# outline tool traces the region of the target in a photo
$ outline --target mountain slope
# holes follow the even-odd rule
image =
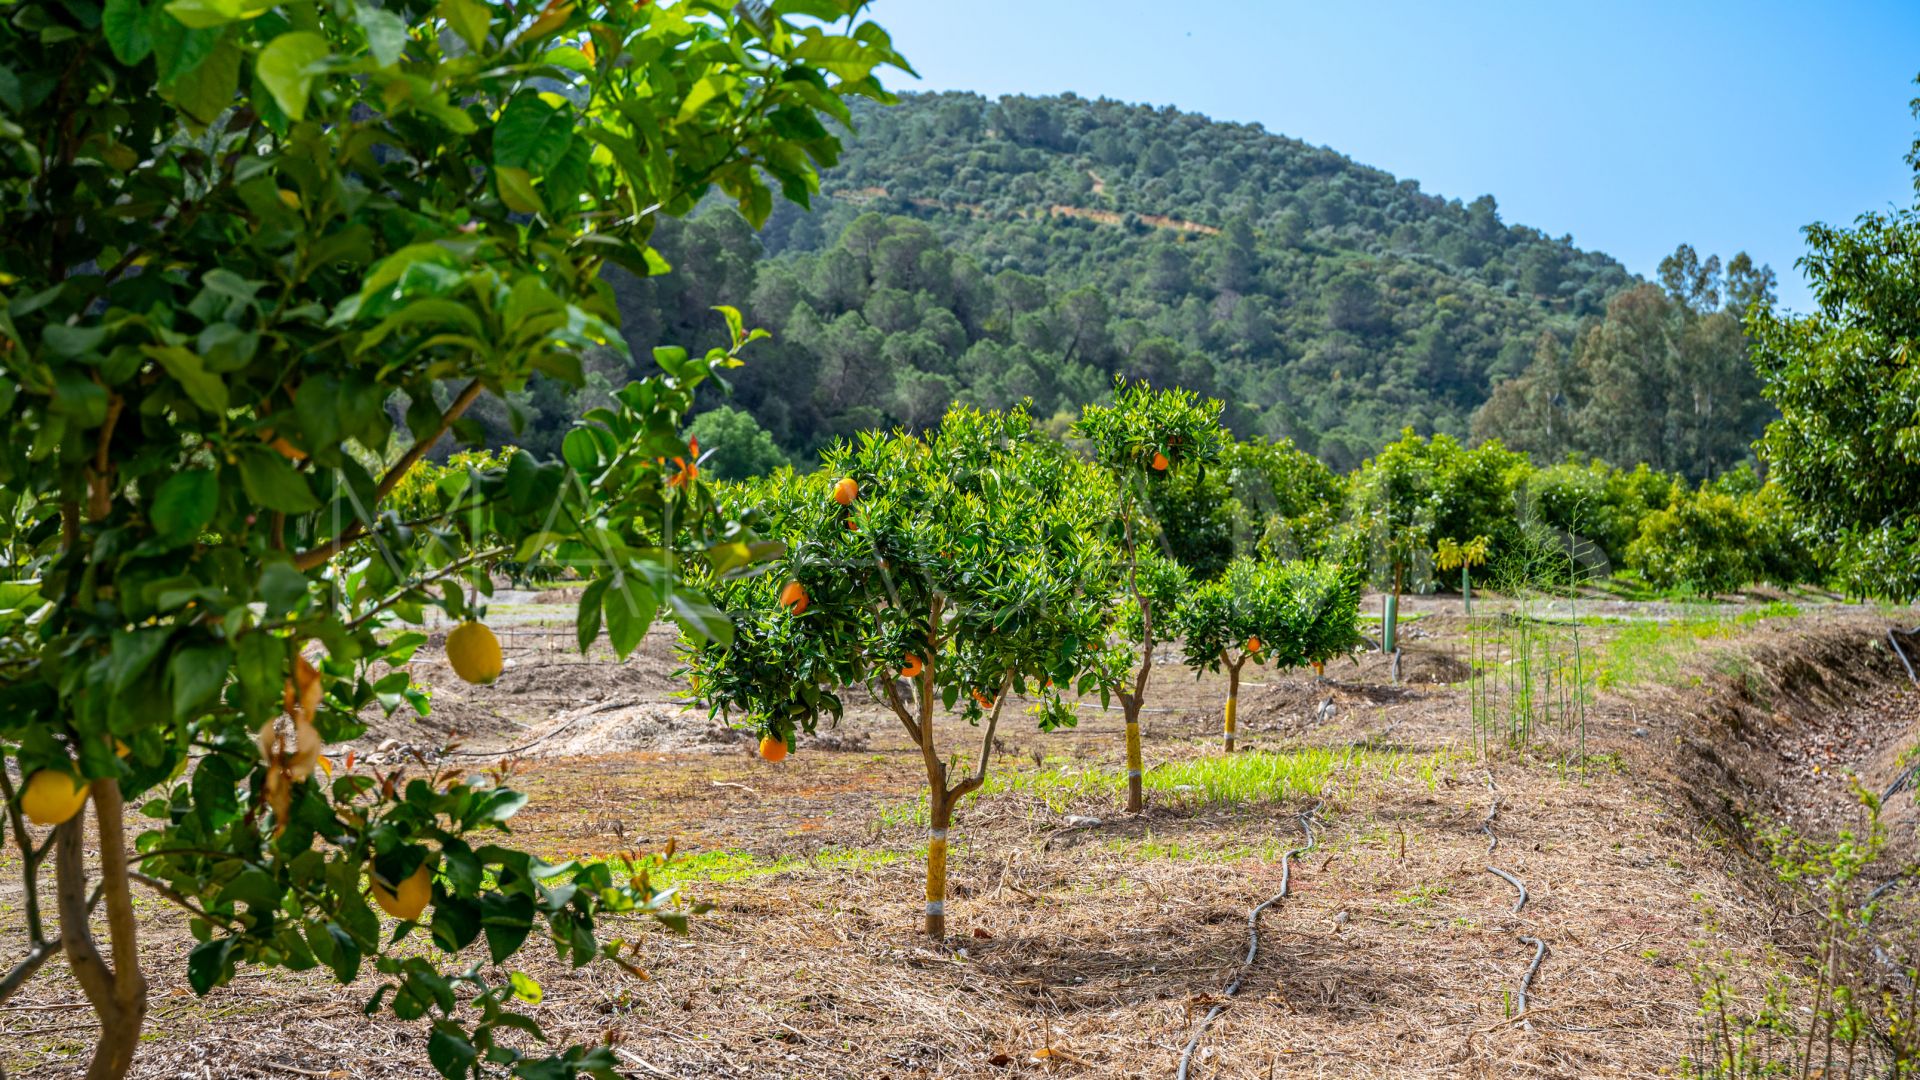
[[[730,302],[776,334],[738,375],[736,399],[794,452],[867,426],[929,423],[951,397],[996,406],[1030,395],[1044,415],[1101,395],[1115,373],[1184,385],[1229,401],[1229,422],[1242,435],[1288,436],[1337,467],[1350,467],[1403,426],[1466,435],[1470,412],[1530,361],[1543,331],[1570,341],[1577,322],[1636,280],[1611,258],[1500,220],[1490,196],[1463,206],[1320,147],[1188,113],[1072,97],[987,99],[951,93],[908,96],[899,107],[861,109],[858,129],[811,213],[783,205],[757,237],[727,211],[662,227],[659,239],[676,272],[656,280],[617,282],[635,350],[664,341],[705,347],[719,336],[711,305]]]

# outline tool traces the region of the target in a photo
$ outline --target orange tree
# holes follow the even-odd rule
[[[716,521],[680,431],[695,387],[734,356],[656,349],[661,373],[628,386],[566,437],[562,461],[521,453],[452,475],[434,510],[409,518],[386,504],[432,445],[477,431],[462,416],[480,394],[511,395],[538,375],[578,382],[582,348],[620,345],[605,263],[643,274],[665,268],[647,241],[660,214],[684,214],[716,186],[757,223],[769,212],[772,185],[803,200],[840,147],[822,119],[847,120],[846,95],[884,96],[872,73],[899,60],[854,0],[741,5],[390,0],[276,6],[227,0],[19,0],[0,23],[0,401],[9,431],[0,450],[6,561],[0,605],[0,758],[0,786],[23,880],[24,957],[0,978],[0,1000],[61,955],[101,1026],[88,1077],[120,1077],[130,1069],[148,1006],[131,890],[142,887],[188,912],[197,944],[183,966],[196,993],[228,981],[239,964],[326,969],[346,983],[372,968],[381,984],[367,1008],[432,1022],[426,1054],[442,1075],[612,1076],[608,1049],[526,1052],[540,1032],[511,1002],[538,989],[501,967],[535,933],[577,963],[617,953],[603,916],[648,911],[678,922],[668,897],[597,866],[551,866],[495,838],[524,799],[494,777],[334,768],[321,747],[360,734],[366,712],[427,703],[404,671],[427,607],[468,620],[497,560],[545,553],[593,578],[580,603],[581,643],[605,633],[624,656],[662,609],[695,633],[726,635],[728,625],[681,577],[736,572],[758,554],[749,536]],[[497,668],[497,643],[479,626],[462,636],[476,678]],[[418,926],[444,955],[395,942]],[[751,337],[727,311],[735,350]],[[389,935],[373,904],[402,920]]]
[[[1141,737],[1138,724],[1152,668],[1154,646],[1166,631],[1157,621],[1169,617],[1180,586],[1176,572],[1157,567],[1142,551],[1151,526],[1147,513],[1149,485],[1163,481],[1170,470],[1187,464],[1202,469],[1218,461],[1226,437],[1218,422],[1223,404],[1179,389],[1155,391],[1145,382],[1117,381],[1112,405],[1086,407],[1073,427],[1073,435],[1091,443],[1095,462],[1112,480],[1107,523],[1117,540],[1121,555],[1111,587],[1120,607],[1119,627],[1138,650],[1137,666],[1117,692],[1124,713],[1128,780],[1127,812],[1138,813],[1143,809]]]
[[[1176,621],[1182,636],[1185,660],[1198,676],[1202,670],[1227,670],[1229,685],[1224,714],[1224,750],[1234,750],[1238,691],[1242,667],[1249,661],[1283,670],[1322,662],[1359,646],[1358,607],[1364,575],[1357,563],[1347,568],[1319,561],[1259,562],[1242,558],[1229,565],[1224,574],[1189,591],[1177,611]]]
[[[715,585],[714,596],[733,618],[733,639],[693,646],[687,657],[693,693],[719,715],[752,723],[764,737],[763,752],[776,759],[825,715],[840,716],[845,688],[864,685],[896,715],[921,755],[930,794],[930,834],[926,872],[926,934],[943,938],[948,833],[957,803],[985,782],[997,725],[1017,694],[1032,696],[1042,731],[1076,722],[1064,691],[1103,692],[1117,682],[1125,661],[1105,645],[1106,594],[1116,553],[1100,531],[1110,502],[1100,475],[1036,432],[1026,412],[992,413],[955,408],[928,435],[867,435],[823,454],[824,471],[806,476],[784,474],[737,488],[740,514],[788,546],[777,573]],[[981,729],[971,766],[953,776],[937,735],[943,719]]]

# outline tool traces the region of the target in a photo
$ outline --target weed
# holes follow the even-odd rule
[[[1831,844],[1809,841],[1780,826],[1761,832],[1777,881],[1810,920],[1814,931],[1808,953],[1794,963],[1769,950],[1757,962],[1736,960],[1727,952],[1697,965],[1693,975],[1700,998],[1701,1027],[1679,1073],[1691,1080],[1743,1080],[1761,1077],[1848,1078],[1920,1076],[1920,1034],[1914,1026],[1920,1002],[1915,986],[1914,944],[1874,930],[1879,891],[1862,895],[1863,876],[1885,851],[1886,837],[1878,800],[1869,792],[1855,789],[1869,815],[1862,832],[1842,832]],[[1740,987],[1758,985],[1758,993]]]
[[[1435,883],[1418,886],[1395,895],[1395,901],[1413,908],[1424,908],[1449,894],[1448,885]]]

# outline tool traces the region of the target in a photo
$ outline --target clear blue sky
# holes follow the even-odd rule
[[[1906,154],[1916,126],[1907,109],[1920,68],[1920,0],[1789,3],[1628,2],[1585,5],[1546,3],[1140,2],[1136,0],[877,0],[871,11],[923,78],[895,80],[901,89],[967,89],[987,95],[1064,92],[1178,107],[1324,145],[1450,198],[1494,194],[1504,217],[1609,253],[1644,276],[1681,240],[1724,259],[1740,249],[1775,267],[1786,307],[1805,309],[1811,301],[1793,262],[1804,251],[1799,227],[1914,201]]]

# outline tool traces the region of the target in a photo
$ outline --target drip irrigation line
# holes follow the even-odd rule
[[[1887,636],[1889,641],[1902,663],[1910,680],[1915,686],[1920,687],[1920,676],[1916,676],[1915,668],[1898,641],[1897,633],[1910,637],[1920,636],[1920,625],[1909,630],[1901,631],[1896,627],[1888,629]]]
[[[1866,903],[1870,905],[1891,889],[1904,882],[1906,878],[1906,874],[1899,874],[1888,880],[1877,887],[1868,895]]]
[[[1513,886],[1518,891],[1518,898],[1512,910],[1512,914],[1518,915],[1524,907],[1529,897],[1527,888],[1519,879],[1502,869],[1490,865],[1485,868],[1487,872],[1497,875]]]
[[[1223,996],[1229,998],[1237,994],[1254,961],[1258,948],[1259,918],[1265,910],[1288,896],[1290,884],[1290,864],[1293,858],[1307,854],[1317,846],[1317,838],[1311,826],[1321,803],[1316,802],[1314,806],[1297,816],[1307,843],[1284,853],[1282,861],[1282,876],[1279,891],[1251,910],[1248,917],[1249,945],[1239,971],[1225,989]],[[1202,1037],[1213,1020],[1224,1011],[1226,1005],[1224,1001],[1213,1006],[1199,1023],[1182,1053],[1176,1074],[1177,1080],[1189,1080],[1191,1059]]]
[[[1526,1018],[1527,1008],[1527,994],[1533,980],[1536,976],[1546,952],[1546,946],[1543,940],[1535,937],[1522,937],[1518,940],[1523,944],[1529,944],[1535,947],[1535,955],[1529,967],[1522,977],[1517,994],[1517,1014],[1521,1019],[1521,1027],[1531,1033],[1531,1022]],[[1522,893],[1524,904],[1524,887]]]
[[[1920,773],[1920,762],[1914,763],[1897,776],[1884,792],[1881,799],[1882,804],[1888,801],[1895,795],[1911,786],[1917,773]]]

